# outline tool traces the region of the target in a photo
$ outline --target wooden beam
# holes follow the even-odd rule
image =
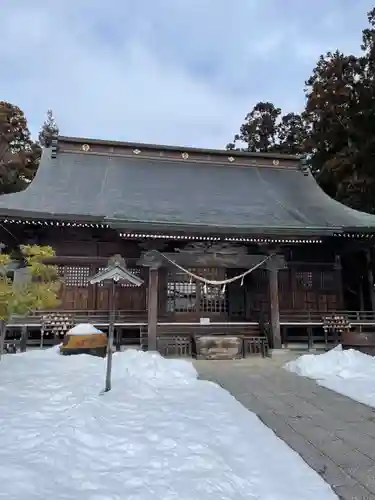
[[[216,267],[249,269],[263,261],[267,255],[265,254],[231,254],[211,253],[200,251],[193,252],[185,251],[170,253],[172,252],[164,252],[162,254],[156,250],[152,250],[144,253],[138,263],[140,265],[149,267],[153,263],[158,264],[161,266],[175,268],[164,256],[181,266],[185,268],[192,267]],[[285,259],[282,255],[275,255],[272,259],[275,265],[277,264],[280,269],[287,266]]]
[[[45,259],[45,264],[60,265],[85,265],[83,266],[92,265],[98,267],[106,267],[108,264],[108,257],[90,256],[70,256],[58,255],[53,257]],[[126,258],[126,262],[128,267],[136,266],[138,259],[136,258]]]
[[[265,260],[266,255],[262,254],[247,255],[237,254],[228,255],[217,253],[218,254],[213,254],[201,252],[196,252],[192,253],[181,251],[183,252],[169,253],[164,253],[164,255],[184,268],[193,267],[197,268],[202,267],[213,267],[234,268],[249,269]],[[163,265],[174,268],[175,267],[164,258]]]

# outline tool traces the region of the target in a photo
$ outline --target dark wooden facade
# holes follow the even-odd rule
[[[139,288],[124,284],[117,289],[116,308],[125,311],[147,311],[147,292],[148,276],[147,269],[140,264],[141,257],[152,247],[161,249],[177,261],[182,254],[175,250],[182,250],[192,242],[184,241],[168,241],[167,237],[162,243],[151,239],[133,240],[121,238],[115,231],[102,229],[54,227],[33,228],[9,226],[17,239],[51,245],[57,254],[56,260],[64,282],[61,298],[61,308],[68,310],[109,310],[109,295],[106,285],[89,285],[89,278],[105,266],[109,257],[118,253],[125,257],[129,270],[145,279],[145,285]],[[162,317],[178,321],[197,321],[203,316],[222,321],[248,321],[257,319],[260,313],[269,313],[269,278],[267,270],[262,267],[245,277],[243,283],[239,280],[228,286],[223,294],[222,287],[209,287],[205,294],[203,284],[198,284],[188,276],[165,261],[159,272],[159,311]],[[285,257],[286,267],[278,271],[279,308],[281,313],[304,311],[314,311],[322,313],[344,309],[343,294],[342,269],[337,253],[342,245],[350,247],[350,242],[339,240],[337,247],[329,242],[323,243],[280,244],[277,253]],[[223,280],[238,275],[248,268],[241,267],[241,255],[234,255],[232,265],[221,261],[220,254],[213,258],[210,266],[200,263],[198,255],[192,252],[186,262],[192,261],[193,265],[184,264],[186,268],[199,275],[211,279]],[[246,248],[248,255],[265,255],[267,251],[275,251],[275,245],[266,248],[248,244]],[[202,255],[209,255],[210,242],[207,242],[207,250],[202,249]],[[358,297],[358,309],[360,306],[360,289],[353,291]],[[9,235],[6,240],[11,244]],[[240,245],[242,254],[244,245]],[[237,246],[233,243],[234,252]]]
[[[125,259],[129,270],[144,279],[144,285],[137,287],[121,283],[116,290],[116,309],[129,316],[129,323],[147,323],[149,271],[142,263],[142,258],[151,248],[157,248],[179,263],[183,254],[185,267],[200,276],[212,279],[223,280],[237,275],[249,268],[242,265],[241,260],[249,261],[248,256],[265,256],[267,252],[274,251],[285,259],[285,268],[277,270],[277,299],[281,321],[290,321],[303,315],[319,318],[327,314],[349,309],[354,310],[370,310],[372,297],[368,274],[371,268],[366,266],[361,269],[360,264],[364,265],[368,242],[337,238],[319,243],[283,243],[268,245],[230,243],[232,247],[231,263],[225,262],[228,243],[223,245],[224,259],[220,252],[220,243],[215,243],[216,256],[210,253],[211,242],[206,242],[206,250],[199,239],[199,253],[184,251],[186,247],[192,247],[192,241],[156,240],[149,238],[137,239],[121,238],[117,232],[109,229],[73,228],[60,226],[30,227],[24,223],[5,227],[20,241],[51,245],[56,251],[56,261],[63,280],[60,310],[109,312],[110,288],[107,284],[89,285],[89,279],[106,265],[108,258],[114,254],[121,254]],[[211,322],[256,322],[270,319],[272,289],[269,271],[266,266],[261,267],[241,280],[228,285],[223,292],[222,287],[212,286],[205,287],[178,269],[164,261],[158,271],[158,313],[157,318],[158,322],[199,323],[201,317],[210,318]],[[357,274],[364,275],[353,284],[344,277]],[[342,270],[342,259],[349,268]],[[357,259],[354,265],[350,264],[354,255]],[[7,241],[11,245],[11,238],[8,234]],[[241,250],[236,254],[237,247]]]
[[[322,193],[296,158],[222,152],[62,138],[48,151],[36,178],[26,192],[0,197],[1,239],[10,248],[25,243],[47,244],[54,248],[63,283],[60,311],[92,311],[105,317],[110,308],[110,287],[104,284],[89,285],[90,278],[105,267],[110,256],[120,253],[131,272],[142,278],[144,284],[139,287],[123,284],[116,286],[115,309],[121,312],[121,324],[144,327],[148,333],[149,347],[154,348],[159,328],[201,328],[202,318],[209,319],[212,329],[216,324],[221,332],[233,325],[268,325],[272,346],[282,347],[284,326],[299,326],[306,328],[319,323],[324,315],[344,310],[367,311],[374,309],[374,298],[371,254],[375,217],[345,209]],[[221,281],[245,272],[271,253],[273,258],[246,277],[225,286],[204,286],[170,263],[163,255],[201,277]],[[147,258],[156,250],[158,258],[150,263]],[[187,183],[191,183],[191,190],[186,197]]]

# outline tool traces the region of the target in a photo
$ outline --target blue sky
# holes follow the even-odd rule
[[[93,0],[0,0],[0,30],[2,37],[0,48],[0,100],[6,100],[18,105],[24,110],[33,133],[37,132],[47,109],[52,108],[62,134],[112,139],[203,147],[224,147],[238,130],[247,112],[260,100],[272,101],[286,112],[300,110],[304,104],[303,86],[321,53],[338,48],[347,52],[358,52],[361,39],[361,31],[367,24],[366,14],[375,4],[370,0]]]

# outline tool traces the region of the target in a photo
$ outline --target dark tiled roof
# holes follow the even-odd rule
[[[320,189],[311,175],[306,175],[297,168],[285,168],[224,165],[152,158],[113,156],[60,151],[55,158],[51,158],[51,151],[46,149],[36,178],[24,192],[0,196],[0,217],[10,216],[110,221],[123,228],[183,230],[236,233],[263,231],[267,228],[269,232],[323,232],[343,229],[357,231],[375,230],[375,216],[352,210],[331,199]]]

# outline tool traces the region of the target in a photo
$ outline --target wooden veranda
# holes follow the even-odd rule
[[[192,321],[170,322],[166,316],[158,318],[156,329],[157,350],[166,355],[191,356],[197,355],[193,347],[198,337],[205,335],[222,335],[237,336],[241,338],[243,343],[242,350],[243,357],[252,354],[259,354],[268,353],[269,340],[269,325],[267,321],[240,321],[236,322],[218,321],[207,324]],[[6,345],[12,345],[23,351],[29,348],[41,346],[41,330],[43,326],[43,319],[46,315],[59,316],[69,316],[74,324],[83,323],[90,323],[107,333],[109,325],[110,311],[77,310],[37,311],[25,317],[14,316],[7,326]],[[301,349],[328,348],[333,346],[340,342],[340,335],[323,331],[324,317],[321,312],[313,311],[283,311],[280,315],[280,328],[283,348],[297,348]],[[115,343],[118,350],[127,347],[137,348],[147,350],[148,346],[148,324],[147,311],[132,311],[116,310],[115,315]],[[338,310],[328,313],[332,316],[345,316],[349,322],[352,331],[360,333],[365,332],[375,332],[375,311],[352,311]],[[46,347],[54,345],[60,342],[62,338],[45,334],[42,344]]]

